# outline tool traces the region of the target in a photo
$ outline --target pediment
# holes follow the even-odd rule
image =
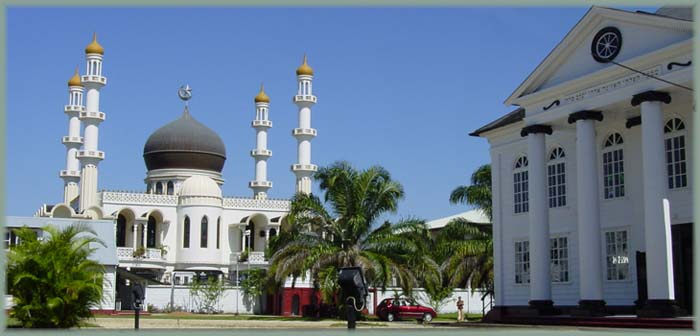
[[[653,14],[632,12],[599,7],[592,7],[577,24],[514,92],[506,101],[506,105],[517,104],[518,100],[533,93],[544,91],[550,88],[587,75],[609,67],[618,67],[611,62],[601,62],[595,59],[592,54],[591,46],[596,35],[604,29],[611,27],[617,30],[620,34],[622,41],[619,53],[613,58],[614,62],[621,63],[644,55],[663,48],[692,38],[692,22]]]

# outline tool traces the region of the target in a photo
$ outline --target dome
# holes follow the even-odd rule
[[[270,102],[270,98],[268,97],[264,91],[264,86],[261,84],[260,92],[254,97],[255,103],[268,103]]]
[[[68,86],[83,86],[78,72],[78,69],[77,66],[74,75],[70,79],[68,82]]]
[[[165,169],[199,169],[221,173],[226,159],[226,152],[224,144],[219,135],[206,126],[191,117],[186,107],[181,117],[160,128],[150,135],[144,147],[144,160],[148,170]]]
[[[313,75],[313,70],[307,63],[307,58],[305,54],[304,56],[303,63],[296,71],[297,76],[304,75],[314,76]]]
[[[180,196],[190,196],[211,197],[215,197],[222,198],[222,192],[220,188],[216,182],[211,178],[199,175],[193,175],[185,180],[182,185],[180,189]]]
[[[98,54],[102,55],[104,54],[104,50],[102,46],[97,42],[96,38],[96,34],[95,32],[93,36],[93,40],[85,49],[85,53],[88,54]]]

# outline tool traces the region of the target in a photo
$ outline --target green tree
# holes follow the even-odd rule
[[[17,319],[25,328],[68,328],[78,326],[81,320],[92,316],[90,308],[96,306],[101,302],[104,267],[97,262],[89,259],[97,244],[106,246],[87,225],[77,224],[60,229],[50,225],[41,228],[47,236],[43,240],[39,240],[35,232],[26,227],[14,230],[21,241],[19,245],[13,246],[7,255],[7,275],[8,291],[13,297],[14,306],[10,312],[10,317]]]
[[[336,278],[338,269],[344,267],[362,267],[368,284],[385,289],[395,277],[404,291],[410,293],[413,288],[429,277],[439,277],[438,265],[427,255],[429,232],[423,221],[414,219],[403,220],[394,224],[387,221],[380,225],[374,225],[382,215],[395,212],[399,201],[404,195],[403,186],[392,179],[388,171],[378,165],[359,171],[350,166],[347,162],[337,162],[321,169],[314,175],[324,193],[324,202],[314,195],[298,194],[293,198],[288,218],[289,226],[274,242],[276,250],[271,259],[272,268],[276,281],[281,281],[291,275],[303,276],[308,270],[317,283],[325,300],[335,297],[338,290]]]
[[[464,287],[468,282],[473,290],[479,288],[492,288],[493,282],[493,246],[492,227],[488,225],[482,225],[469,222],[461,217],[451,221],[442,229],[437,238],[438,245],[435,250],[440,261],[443,272],[449,276],[451,286]],[[459,203],[474,205],[478,209],[482,210],[488,218],[492,220],[492,203],[491,168],[489,164],[478,167],[471,176],[471,186],[460,186],[453,190],[450,196],[450,202],[454,204]]]
[[[450,279],[449,286],[465,288],[468,282],[472,290],[479,289],[492,289],[493,283],[493,246],[492,229],[490,225],[477,224],[469,222],[463,218],[457,218],[449,222],[439,233],[436,240],[438,244],[437,249],[444,257],[441,267],[446,277]]]
[[[487,164],[481,166],[472,174],[470,179],[471,185],[467,186],[459,186],[452,191],[450,197],[450,202],[454,204],[460,204],[458,203],[473,205],[482,210],[489,219],[492,219],[492,203],[491,170],[491,166]]]
[[[226,288],[224,282],[214,277],[209,277],[207,281],[202,281],[196,276],[189,286],[190,293],[197,308],[196,312],[210,314],[219,312],[217,305],[223,294]]]

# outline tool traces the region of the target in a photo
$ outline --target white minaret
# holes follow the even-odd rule
[[[82,76],[82,82],[87,90],[86,99],[86,106],[85,111],[80,112],[80,119],[84,125],[84,145],[82,150],[79,150],[77,156],[80,161],[82,166],[81,177],[80,212],[97,204],[98,163],[104,159],[104,152],[98,150],[98,127],[101,122],[105,120],[105,114],[99,111],[99,102],[100,94],[99,90],[106,84],[106,79],[102,74],[102,63],[104,50],[97,41],[95,33],[92,42],[85,48],[87,69],[86,75]]]
[[[69,124],[68,135],[62,137],[62,142],[66,147],[66,169],[60,171],[59,176],[64,180],[64,192],[63,203],[70,204],[79,194],[80,170],[80,165],[77,157],[77,153],[83,142],[80,132],[81,123],[79,117],[80,113],[85,111],[83,104],[83,93],[84,89],[79,76],[78,68],[77,67],[73,76],[68,82],[69,92],[69,97],[68,104],[64,106],[64,111],[69,119]]]
[[[267,130],[272,127],[272,123],[269,119],[269,104],[270,100],[264,91],[264,87],[261,85],[260,91],[255,98],[256,116],[252,122],[252,126],[256,131],[256,148],[251,151],[251,155],[255,160],[255,179],[249,182],[249,186],[253,191],[254,199],[266,199],[268,190],[272,187],[272,182],[267,181],[267,160],[271,157],[272,153],[267,147]]]
[[[292,165],[291,169],[296,176],[296,192],[311,194],[311,175],[317,170],[317,166],[311,163],[311,139],[317,135],[316,129],[311,128],[311,107],[318,101],[312,92],[313,69],[307,63],[306,54],[303,60],[303,64],[296,70],[298,86],[298,92],[293,98],[293,102],[297,105],[299,113],[299,123],[298,128],[293,129],[292,135],[297,139],[298,145],[298,163]]]

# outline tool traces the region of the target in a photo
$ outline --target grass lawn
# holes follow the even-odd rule
[[[454,313],[447,313],[439,314],[435,317],[433,321],[440,322],[457,322],[457,314],[456,312]],[[470,314],[465,314],[465,317],[467,321],[472,322],[477,322],[481,320],[483,316],[484,315],[480,314],[468,313]]]

